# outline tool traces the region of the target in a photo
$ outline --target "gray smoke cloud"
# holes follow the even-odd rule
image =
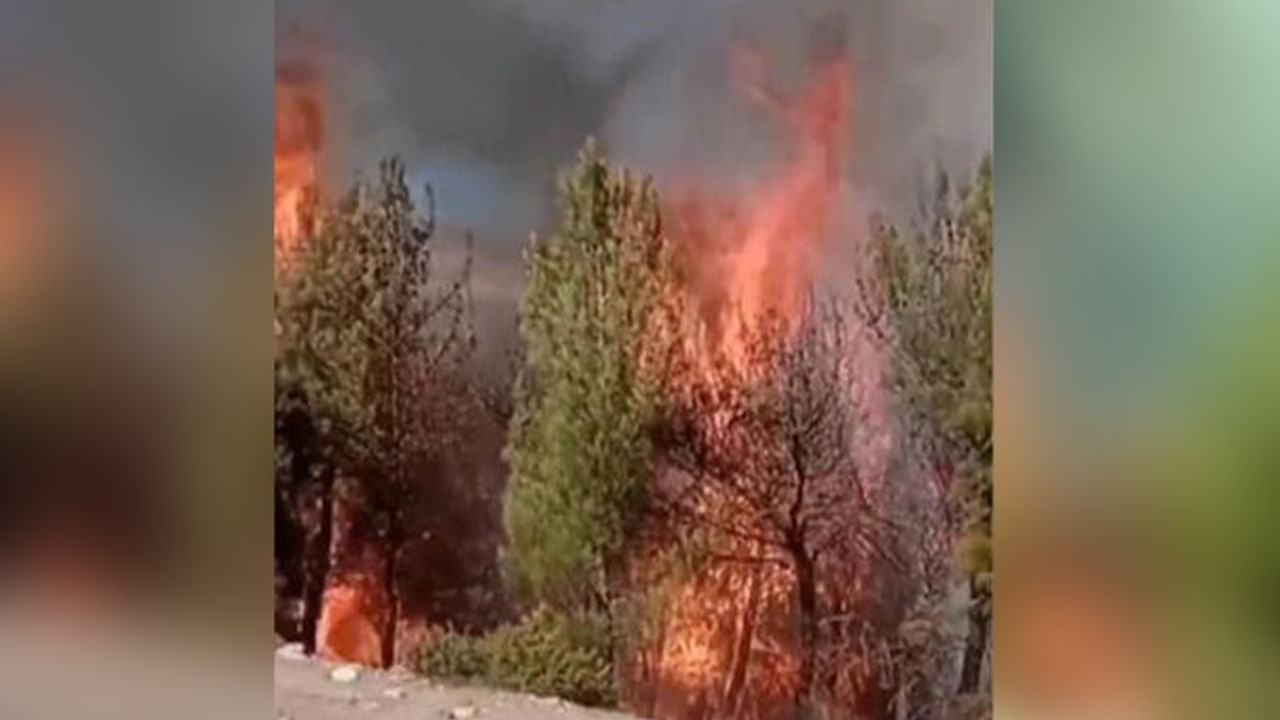
[[[477,243],[475,286],[482,342],[509,344],[516,296],[521,285],[518,250],[530,231],[550,230],[555,218],[554,180],[590,134],[600,139],[611,156],[664,181],[680,177],[727,192],[768,170],[777,151],[778,128],[742,95],[732,78],[731,51],[745,42],[765,52],[783,88],[798,89],[814,52],[839,44],[851,60],[854,82],[847,193],[856,212],[883,211],[901,217],[913,211],[940,168],[963,176],[992,145],[992,0],[434,0],[428,4],[395,0],[277,0],[278,53],[288,54],[296,33],[318,41],[334,122],[333,182],[342,183],[390,153],[402,155],[419,182],[433,184],[441,225],[474,229]]]
[[[553,178],[589,134],[599,136],[613,155],[660,178],[695,167],[704,171],[752,174],[767,165],[770,149],[766,127],[735,90],[729,77],[729,57],[734,42],[749,41],[777,59],[781,80],[796,84],[812,46],[840,37],[853,61],[855,122],[849,174],[870,205],[898,212],[912,206],[921,181],[939,167],[963,174],[992,143],[991,0],[484,0],[435,0],[428,4],[391,0],[279,0],[277,31],[286,35],[295,27],[326,35],[337,129],[339,175],[370,166],[381,154],[401,153],[422,178],[435,183],[443,220],[520,240],[529,229],[546,226]]]

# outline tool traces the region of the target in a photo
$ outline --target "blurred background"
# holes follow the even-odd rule
[[[1254,0],[1060,3],[1034,0],[999,5],[996,14],[997,276],[996,307],[996,607],[996,712],[1003,717],[1269,717],[1275,714],[1280,543],[1269,510],[1276,502],[1277,318],[1277,145],[1272,134],[1280,112],[1274,87],[1280,78],[1280,55],[1273,40],[1280,23],[1280,8]]]
[[[104,3],[0,1],[0,450],[4,457],[0,519],[0,662],[6,674],[0,705],[10,717],[60,717],[241,716],[268,703],[267,619],[269,491],[255,486],[254,473],[270,464],[270,214],[272,14],[270,4],[252,1]]]

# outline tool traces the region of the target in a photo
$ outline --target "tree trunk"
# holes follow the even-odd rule
[[[989,637],[991,616],[990,605],[990,593],[979,586],[976,578],[970,577],[971,606],[968,612],[969,626],[958,689],[959,694],[972,694],[977,692],[981,683],[984,660]]]
[[[743,689],[747,678],[750,662],[751,647],[754,637],[761,592],[760,591],[762,567],[758,565],[752,567],[748,588],[747,601],[742,613],[736,642],[730,668],[730,674],[724,694],[724,707],[734,708],[732,717],[741,717]]]
[[[297,519],[296,504],[291,494],[277,486],[274,513],[275,565],[275,632],[290,642],[303,640],[301,623],[302,617],[300,612],[305,590],[306,538],[305,529]]]
[[[801,547],[793,547],[792,553],[796,571],[800,645],[799,671],[796,701],[798,720],[812,720],[817,717],[817,687],[818,619],[816,574],[812,558]]]
[[[394,665],[396,657],[396,637],[399,618],[399,601],[397,577],[401,542],[398,531],[393,529],[389,534],[384,584],[384,593],[386,604],[386,619],[383,632],[382,648],[382,663],[384,668],[390,668]]]
[[[333,472],[327,468],[322,471],[322,482],[320,490],[320,512],[316,530],[306,548],[302,627],[304,648],[307,654],[315,654],[318,642],[317,633],[331,563],[333,512],[335,480]]]

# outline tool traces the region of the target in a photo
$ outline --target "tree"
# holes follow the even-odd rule
[[[684,482],[669,487],[663,499],[668,510],[711,535],[712,559],[779,565],[790,571],[795,592],[799,662],[795,701],[800,717],[815,717],[820,706],[823,687],[834,668],[822,668],[831,598],[824,598],[824,566],[866,558],[894,561],[887,520],[879,515],[856,466],[854,434],[860,413],[853,396],[851,327],[835,302],[813,306],[793,337],[776,331],[783,325],[768,323],[751,344],[750,376],[728,384],[698,382],[682,393],[664,428],[663,456],[679,470]]]
[[[298,618],[291,612],[277,613],[277,630],[288,636],[299,635],[307,653],[314,653],[320,604],[328,571],[332,505],[329,499],[332,477],[324,465],[313,417],[303,393],[281,376],[280,362],[277,358],[275,390],[275,552],[278,592],[288,599],[300,597],[302,614]],[[320,503],[319,515],[305,513],[303,508],[318,499]]]
[[[873,237],[874,276],[862,287],[863,305],[873,326],[890,349],[892,386],[912,426],[919,429],[949,507],[959,565],[967,579],[970,594],[969,623],[958,689],[963,695],[978,691],[990,640],[992,559],[991,546],[992,494],[992,311],[993,171],[989,156],[981,165],[973,184],[954,199],[943,182],[929,226],[918,232],[903,232],[890,225],[879,226]]]
[[[443,283],[432,274],[431,245],[434,228],[432,214],[420,218],[405,180],[404,164],[395,158],[381,162],[376,183],[358,182],[336,206],[320,214],[315,236],[300,248],[293,266],[286,271],[277,286],[277,354],[281,380],[305,398],[328,456],[328,465],[360,480],[386,552],[385,589],[389,605],[382,646],[384,664],[392,663],[398,618],[397,563],[405,540],[404,521],[414,464],[447,440],[450,393],[472,344],[467,319],[466,275]],[[332,522],[332,477],[322,492],[322,523]]]
[[[515,580],[531,598],[566,608],[612,611],[627,537],[644,512],[652,478],[649,434],[658,409],[660,384],[642,363],[646,339],[659,310],[667,264],[656,193],[651,182],[611,168],[590,140],[561,186],[563,212],[560,230],[546,242],[533,241],[526,254],[530,277],[519,317],[525,362],[518,378],[508,450],[512,471],[506,511]]]

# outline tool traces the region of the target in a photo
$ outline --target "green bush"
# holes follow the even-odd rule
[[[418,662],[422,672],[431,676],[460,679],[482,678],[486,673],[486,665],[482,646],[483,638],[446,630],[432,641],[428,647],[422,650]]]
[[[444,633],[422,653],[420,669],[429,676],[478,681],[491,685],[544,696],[554,696],[585,705],[610,706],[617,702],[610,636],[605,622],[593,616],[569,615],[543,608],[534,611],[519,622],[504,626],[486,635],[472,636],[451,632]]]

